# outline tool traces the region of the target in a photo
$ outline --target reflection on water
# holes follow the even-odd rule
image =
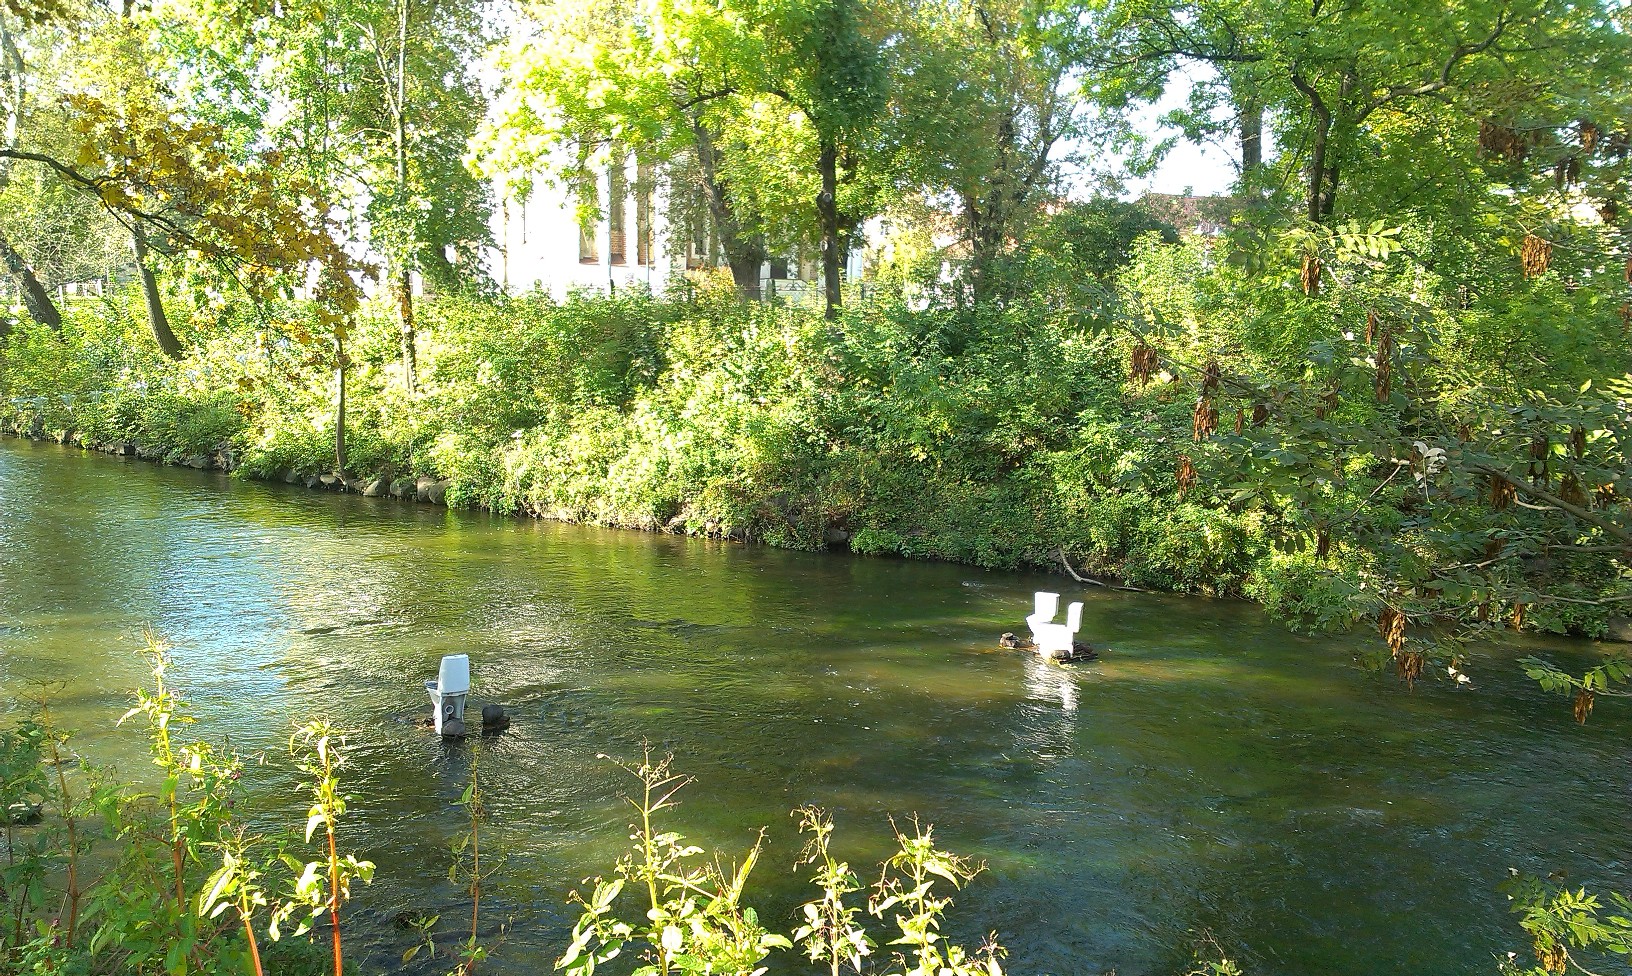
[[[11,441],[0,444],[0,704],[8,712],[44,681],[92,756],[142,775],[141,744],[111,726],[144,669],[133,653],[149,623],[174,643],[177,679],[211,731],[246,749],[280,750],[295,720],[322,713],[355,730],[352,740],[353,844],[381,865],[358,905],[382,967],[407,945],[387,920],[400,911],[459,915],[446,872],[470,747],[443,745],[412,726],[442,653],[470,653],[480,701],[502,701],[516,718],[509,733],[482,746],[493,841],[507,855],[490,916],[510,929],[486,972],[525,974],[545,969],[571,924],[562,898],[581,878],[606,870],[625,838],[627,779],[598,754],[634,757],[647,740],[698,778],[676,819],[698,843],[740,852],[767,826],[761,913],[787,928],[800,891],[776,878],[799,850],[789,811],[807,802],[834,810],[842,856],[863,864],[887,851],[890,815],[922,814],[951,848],[986,860],[991,872],[958,898],[952,934],[972,941],[999,929],[1016,973],[1174,972],[1201,929],[1245,950],[1254,973],[1468,973],[1521,941],[1493,887],[1509,868],[1568,871],[1580,883],[1632,886],[1621,843],[1629,785],[1624,710],[1606,707],[1583,729],[1516,673],[1517,648],[1486,649],[1472,693],[1429,683],[1412,694],[1352,664],[1361,642],[1299,639],[1239,604],[1085,591],[1084,635],[1115,648],[1097,663],[1067,668],[994,648],[996,635],[1017,626],[1035,588],[1059,588],[1062,580],[939,565],[806,554],[462,514],[380,500],[314,494]],[[303,820],[281,774],[263,780],[262,816]]]

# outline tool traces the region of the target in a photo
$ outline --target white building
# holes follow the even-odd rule
[[[497,252],[488,266],[498,283],[509,293],[545,290],[558,299],[575,289],[615,290],[639,285],[661,293],[690,270],[726,267],[701,201],[686,207],[674,206],[672,185],[655,166],[636,163],[631,155],[598,173],[595,190],[599,220],[580,223],[576,198],[563,187],[540,179],[526,199],[503,199],[495,209],[492,230]],[[821,301],[820,262],[813,253],[768,260],[760,270],[760,295],[791,300]],[[863,264],[859,247],[846,257],[845,279],[860,280]]]

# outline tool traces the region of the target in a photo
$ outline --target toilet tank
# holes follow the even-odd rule
[[[460,654],[445,656],[441,659],[437,690],[443,695],[455,695],[468,693],[470,686],[470,672],[468,655]]]

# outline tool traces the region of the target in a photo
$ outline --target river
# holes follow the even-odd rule
[[[601,755],[635,758],[646,741],[694,777],[672,822],[698,844],[740,854],[767,827],[755,901],[765,919],[786,932],[800,891],[785,879],[799,848],[789,811],[810,802],[834,811],[838,854],[862,866],[886,853],[890,817],[922,816],[944,846],[987,862],[988,872],[957,896],[948,931],[972,942],[997,930],[1014,974],[1180,973],[1200,933],[1210,932],[1255,974],[1494,973],[1494,957],[1524,944],[1496,887],[1511,867],[1632,891],[1626,852],[1629,708],[1607,699],[1584,728],[1522,676],[1515,659],[1538,651],[1579,666],[1593,646],[1531,639],[1477,649],[1471,690],[1427,680],[1412,691],[1359,663],[1376,638],[1299,638],[1243,603],[1064,588],[1085,601],[1084,634],[1112,648],[1098,663],[1064,668],[995,647],[1000,631],[1019,628],[1034,589],[1065,587],[1063,579],[947,565],[817,554],[505,518],[261,484],[14,440],[0,441],[0,710],[10,722],[45,692],[89,759],[147,776],[142,741],[113,725],[145,671],[135,652],[148,625],[173,644],[175,682],[199,714],[198,734],[277,757],[296,721],[321,713],[352,730],[345,788],[354,798],[342,843],[379,863],[379,876],[355,901],[359,952],[384,969],[410,944],[392,916],[441,913],[449,933],[468,904],[446,879],[470,748],[446,745],[413,726],[442,653],[469,652],[477,685],[472,699],[508,705],[515,725],[486,746],[480,763],[500,865],[484,901],[492,931],[506,929],[483,973],[546,972],[572,923],[565,897],[583,878],[607,871],[626,837],[628,778]],[[251,768],[261,815],[305,822],[282,773]],[[446,972],[440,959],[413,971]]]

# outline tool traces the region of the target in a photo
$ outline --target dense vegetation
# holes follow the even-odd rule
[[[1098,582],[1254,598],[1298,629],[1372,627],[1401,678],[1462,677],[1461,641],[1507,627],[1602,637],[1632,602],[1628,328],[1632,328],[1632,102],[1618,80],[1632,57],[1624,3],[1490,0],[1381,5],[1153,0],[860,4],[854,0],[526,2],[514,11],[480,0],[148,4],[7,0],[0,7],[0,254],[12,303],[0,316],[0,423],[16,432],[279,478],[555,518],[997,566],[1052,566]],[[628,156],[668,185],[675,227],[707,223],[721,260],[667,294],[504,295],[484,269],[490,212],[548,182],[578,193],[586,220],[599,206],[588,177]],[[1183,235],[1112,192],[1160,155],[1133,120],[1186,68],[1201,77],[1169,120],[1187,139],[1229,138],[1239,171],[1217,233]],[[819,308],[758,301],[758,267],[795,247],[822,257]],[[1623,655],[1578,675],[1528,660],[1542,687],[1569,696],[1578,722],[1632,674]],[[842,255],[867,246],[872,274],[864,289],[841,282]],[[1069,174],[1099,195],[1068,203],[1061,193]],[[68,296],[69,282],[104,282],[97,298]]]

